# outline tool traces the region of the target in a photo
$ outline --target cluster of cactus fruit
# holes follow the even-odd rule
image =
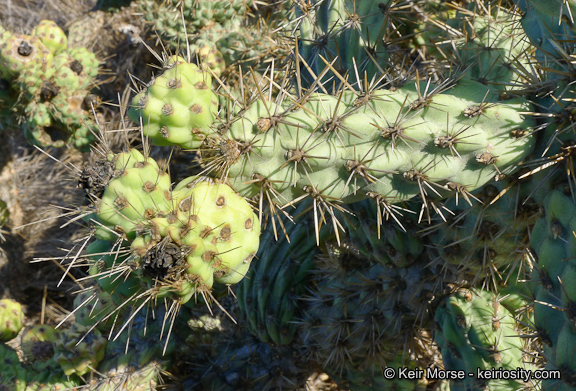
[[[0,27],[0,125],[2,129],[14,127],[22,128],[30,142],[41,147],[56,147],[71,145],[79,149],[88,150],[89,144],[93,141],[91,112],[99,103],[98,97],[89,92],[95,85],[99,62],[95,55],[85,48],[68,48],[68,38],[62,29],[52,21],[44,20],[28,35],[13,33]]]
[[[135,93],[127,113],[143,136],[144,152],[131,148],[118,153],[99,146],[92,153],[101,153],[80,171],[79,183],[87,198],[79,214],[91,231],[69,261],[86,269],[85,286],[63,327],[36,325],[21,332],[23,316],[17,302],[0,300],[0,341],[18,341],[24,360],[8,345],[0,344],[0,390],[42,390],[76,388],[95,390],[155,390],[161,384],[188,389],[235,390],[301,389],[313,371],[323,371],[347,390],[492,390],[537,389],[570,390],[576,388],[576,291],[571,287],[576,278],[576,177],[574,173],[574,68],[576,3],[571,0],[516,0],[508,3],[369,0],[295,0],[276,3],[282,13],[265,20],[264,1],[140,1],[138,7],[177,54],[164,57],[160,73]],[[81,149],[91,142],[86,106],[99,62],[89,53],[67,48],[65,33],[45,20],[28,36],[0,30],[1,124],[13,127],[16,113],[31,143],[45,147],[72,144]],[[148,149],[172,146],[195,151],[200,170],[176,180]],[[247,91],[226,84],[224,64],[253,66]],[[276,52],[274,61],[265,61],[278,42],[271,29],[293,40],[291,53]],[[67,136],[59,141],[44,136],[54,127]],[[257,73],[277,60],[279,69]],[[188,62],[191,51],[199,57],[198,64]],[[215,305],[228,316],[214,315]]]

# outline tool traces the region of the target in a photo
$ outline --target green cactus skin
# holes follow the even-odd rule
[[[74,312],[74,317],[77,324],[88,327],[96,326],[100,331],[107,332],[113,327],[115,317],[107,316],[114,312],[115,303],[110,293],[109,293],[96,288],[78,294],[74,301],[74,306],[76,309]],[[105,250],[109,251],[109,247]]]
[[[183,1],[171,0],[160,2],[149,0],[139,1],[140,9],[145,19],[154,27],[154,31],[162,38],[164,43],[171,48],[172,52],[182,55],[189,53],[202,59],[201,51],[207,49],[219,51],[223,60],[220,67],[229,66],[229,73],[234,73],[237,66],[241,64],[245,70],[262,67],[260,63],[269,61],[271,57],[280,58],[287,56],[286,50],[279,43],[281,33],[279,24],[290,20],[283,1],[277,2],[271,15],[260,15],[261,2],[240,0],[227,1],[215,0],[187,0]],[[181,17],[175,17],[175,9]]]
[[[419,37],[419,44],[425,47],[428,54],[451,64],[456,67],[463,69],[467,76],[474,80],[506,93],[511,93],[523,83],[521,76],[524,70],[530,68],[529,60],[530,46],[527,37],[517,27],[520,17],[517,13],[511,12],[503,6],[499,5],[483,9],[470,4],[465,7],[455,9],[446,5],[440,5],[441,9],[432,11]]]
[[[436,269],[424,253],[410,265],[396,266],[388,257],[388,264],[381,263],[373,258],[362,257],[358,251],[344,244],[340,247],[330,246],[326,255],[320,259],[314,278],[314,283],[309,286],[310,294],[304,298],[303,318],[300,322],[300,334],[311,361],[319,363],[329,375],[355,383],[375,386],[383,381],[379,375],[388,362],[393,363],[399,353],[407,358],[418,351],[417,343],[421,330],[431,326],[435,307],[446,289],[443,282],[433,277]],[[385,249],[388,243],[381,243]],[[449,273],[444,277],[449,281]],[[418,387],[417,383],[412,383],[413,387]],[[367,376],[361,381],[357,378]]]
[[[571,285],[576,272],[574,247],[576,243],[574,232],[576,232],[576,221],[573,213],[576,209],[568,187],[558,188],[550,192],[544,202],[545,213],[538,221],[533,229],[530,243],[538,261],[533,272],[531,284],[534,301],[534,327],[544,346],[544,356],[547,361],[546,369],[560,370],[561,379],[544,380],[541,386],[556,389],[570,389],[576,385],[576,369],[572,355],[567,349],[567,343],[572,343],[576,335],[573,327],[575,316],[576,293]]]
[[[26,371],[20,363],[17,352],[4,344],[0,343],[0,368],[2,372],[2,376],[0,378],[0,389],[14,391],[26,391]]]
[[[21,304],[14,300],[10,299],[2,299],[0,302],[0,342],[5,342],[15,338],[23,327],[24,315]]]
[[[296,2],[296,15],[302,18],[299,28],[299,53],[306,65],[302,69],[303,74],[302,80],[306,86],[312,85],[320,75],[324,74],[323,80],[336,79],[335,73],[331,71],[324,73],[328,63],[342,75],[348,74],[351,81],[356,79],[356,72],[363,79],[373,80],[377,76],[383,75],[389,55],[386,47],[386,43],[389,33],[390,21],[385,9],[393,2],[374,0],[359,1],[349,0],[322,1],[317,0],[310,2]]]
[[[432,258],[438,257],[441,262],[447,262],[459,270],[459,274],[474,285],[498,291],[497,283],[501,276],[522,265],[519,270],[520,278],[524,278],[531,273],[524,263],[528,252],[529,233],[541,213],[540,205],[529,195],[534,190],[530,185],[534,182],[526,181],[521,184],[503,180],[498,182],[488,184],[468,196],[469,204],[461,198],[458,203],[454,198],[443,205],[453,214],[446,217],[437,215],[435,224],[423,230],[421,234],[426,236],[434,246],[429,248]]]
[[[376,90],[364,96],[346,90],[339,96],[312,93],[295,103],[285,96],[283,102],[275,103],[257,100],[232,120],[220,126],[218,130],[204,134],[204,143],[200,147],[204,164],[210,175],[226,178],[231,186],[244,197],[251,198],[272,186],[276,199],[291,201],[308,197],[315,198],[319,203],[330,204],[324,200],[358,201],[370,195],[395,203],[420,195],[425,201],[449,195],[449,183],[471,191],[502,173],[511,173],[517,164],[529,154],[535,144],[530,137],[513,137],[514,130],[530,128],[531,123],[519,113],[527,107],[525,101],[498,102],[495,92],[473,81],[462,79],[457,82],[434,87],[423,83],[411,84],[394,91]],[[144,117],[144,128],[159,129],[164,117],[160,110]],[[139,116],[132,115],[132,119],[139,122]],[[146,92],[135,98],[137,103]],[[183,136],[190,137],[190,129]]]
[[[453,194],[461,197],[458,225],[436,229],[434,247],[460,242],[473,247],[497,247],[500,253],[482,262],[494,261],[499,269],[510,265],[504,255],[524,246],[531,222],[510,213],[519,203],[505,198],[489,206],[491,190],[484,185],[495,177],[514,174],[517,165],[525,160],[536,143],[536,136],[523,136],[534,128],[534,121],[523,119],[523,112],[532,110],[525,99],[499,101],[501,85],[484,86],[467,78],[520,82],[515,73],[492,57],[497,51],[508,64],[519,59],[522,44],[510,49],[514,41],[508,30],[518,19],[497,19],[496,30],[484,27],[492,21],[486,16],[474,18],[472,30],[479,35],[478,41],[458,42],[459,53],[473,53],[463,60],[470,73],[452,84],[419,82],[388,90],[376,89],[362,93],[349,90],[331,95],[310,92],[298,97],[291,88],[277,95],[259,94],[225,121],[217,120],[214,93],[194,86],[194,99],[159,84],[175,81],[209,80],[179,59],[135,100],[130,114],[153,143],[199,150],[207,174],[220,178],[245,197],[273,194],[280,205],[311,197],[317,209],[334,208],[343,200],[360,219],[343,220],[351,235],[342,239],[342,247],[329,249],[334,257],[347,253],[348,266],[327,266],[313,286],[311,299],[320,302],[307,314],[322,319],[342,317],[343,302],[352,312],[365,305],[375,281],[389,288],[378,302],[408,302],[411,313],[382,318],[372,326],[391,330],[382,360],[392,367],[406,362],[397,362],[398,338],[422,328],[421,303],[385,285],[400,275],[417,292],[428,290],[433,274],[419,262],[430,260],[431,237],[420,237],[412,223],[398,217],[404,229],[388,226],[366,198],[373,198],[387,206],[419,196],[426,207],[433,208],[436,200]],[[187,188],[195,179],[174,187],[154,162],[131,152],[106,161],[113,166],[105,188],[89,185],[85,190],[94,197],[97,242],[90,246],[90,272],[115,305],[144,303],[135,297],[152,290],[154,299],[170,297],[180,303],[190,300],[196,287],[162,280],[164,253],[158,244],[165,240],[179,247],[189,239],[181,220],[180,201],[192,193]],[[572,306],[576,298],[571,285],[576,273],[570,261],[574,240],[570,196],[554,191],[545,204],[546,214],[531,232],[532,246],[539,258],[532,280],[536,308],[533,319],[523,319],[526,324],[534,322],[541,339],[547,341],[544,351],[548,369],[561,369],[563,381],[545,383],[546,388],[571,389],[575,370],[570,351],[558,347],[574,345]],[[499,328],[517,335],[519,326],[511,320],[513,312],[524,305],[515,286],[496,288],[500,309],[494,308],[494,297],[482,294],[470,303],[454,294],[436,314],[442,330],[444,362],[457,368],[491,364],[499,353],[507,365],[522,365],[517,343],[491,350],[484,346],[495,338],[493,318],[498,316]],[[83,90],[94,73],[94,62],[82,63],[82,75],[68,73],[71,65],[54,44],[30,38],[39,58],[29,62],[22,59],[0,62],[1,78],[18,78],[18,88],[31,98],[40,95],[43,88],[48,98],[52,86],[37,83],[43,61],[58,65],[56,88]],[[253,363],[256,352],[268,363],[274,349],[250,336],[222,353],[225,343],[215,344],[209,356],[221,372],[203,380],[212,387],[237,390],[245,373],[270,379],[272,371]],[[523,25],[539,31],[528,35],[533,43],[540,36],[536,59],[560,59],[553,42],[564,39],[564,49],[572,45],[572,27],[566,24],[555,26],[552,19],[561,11],[561,1],[547,1],[546,9],[532,1],[523,2]],[[538,137],[538,154],[551,143],[547,158],[560,150],[566,153],[556,158],[560,163],[570,160],[569,142],[573,110],[567,106],[574,95],[560,91],[572,88],[557,83],[555,92],[538,101],[539,109],[553,115],[556,122]],[[50,99],[50,108],[40,98],[26,107],[26,129],[31,138],[46,146],[52,141],[40,131],[51,126],[55,112],[59,121],[76,127],[82,117],[68,109],[80,106],[82,94],[61,93]],[[358,390],[398,387],[409,389],[421,386],[390,384],[365,374],[379,368],[370,359],[359,364],[357,357],[345,365],[326,366],[338,381]],[[152,389],[159,381],[160,366],[155,360],[125,359],[138,364],[125,364],[120,358],[117,371],[126,387]],[[489,241],[461,241],[474,235],[479,220],[503,227],[508,220],[518,231],[508,227]],[[162,112],[166,105],[191,108],[199,95],[200,119],[191,120],[189,110],[178,119]],[[293,344],[290,335],[272,327],[258,337]],[[203,284],[216,276],[195,264],[190,275],[203,275]],[[323,328],[308,325],[309,337],[318,346]],[[251,329],[262,330],[263,311],[251,313],[259,322],[248,319]],[[474,195],[485,205],[472,208],[461,198]],[[445,252],[439,251],[449,266],[461,266],[465,257],[448,259]],[[267,254],[285,250],[287,242],[261,249]],[[455,354],[448,343],[464,346],[465,358]],[[106,329],[108,320],[97,316],[91,322]],[[353,332],[347,343],[365,347],[354,338],[363,332]],[[495,389],[518,388],[518,384],[494,384]],[[264,302],[275,306],[279,296],[273,293]],[[97,385],[104,390],[119,387],[115,382]],[[159,354],[147,344],[143,356]],[[5,99],[9,102],[16,87],[11,85]],[[401,318],[399,327],[387,327],[396,318]],[[493,184],[498,191],[514,183]],[[559,76],[550,73],[544,80],[549,83]],[[241,294],[240,299],[247,302],[253,293]],[[84,54],[69,54],[80,63]],[[236,280],[230,275],[220,281],[230,283]],[[32,71],[22,65],[37,62]],[[114,373],[101,363],[102,373]],[[462,332],[462,313],[468,330]],[[510,302],[499,299],[510,292]],[[292,348],[275,350],[287,355]],[[277,277],[282,265],[273,265]],[[549,68],[567,70],[557,63]],[[487,45],[498,50],[482,52]],[[80,132],[78,144],[88,135]],[[135,377],[125,376],[136,367]],[[201,223],[211,228],[220,223]],[[472,312],[479,321],[467,319]],[[296,225],[294,232],[301,233],[303,228]],[[50,53],[38,49],[42,43]],[[553,98],[562,103],[551,106]],[[368,74],[381,71],[367,68]],[[496,31],[496,40],[488,38]],[[445,207],[456,208],[451,201]]]
[[[347,227],[349,245],[361,254],[363,258],[375,260],[380,263],[393,265],[393,267],[407,267],[414,263],[423,253],[425,243],[420,236],[416,220],[417,213],[409,208],[415,205],[405,205],[401,207],[390,209],[387,221],[382,216],[386,216],[372,200],[364,200],[347,205],[349,209],[355,216],[343,216],[343,220]]]
[[[219,32],[219,30],[230,30],[238,27],[239,21],[246,11],[245,1],[241,0],[236,0],[229,2],[218,0],[214,1],[200,0],[187,0],[181,3],[170,0],[161,4],[151,1],[141,1],[140,6],[146,20],[154,24],[156,30],[174,50],[180,46],[185,47],[187,39],[194,38],[198,35],[202,36],[202,32]],[[186,35],[180,18],[174,18],[173,10],[179,7],[184,19],[188,22],[186,26]],[[191,41],[192,49],[194,49],[195,42]]]
[[[463,290],[450,295],[438,309],[435,316],[438,327],[435,339],[441,349],[445,368],[454,371],[463,371],[466,375],[465,379],[461,381],[451,381],[450,390],[480,389],[501,390],[508,390],[530,385],[513,379],[509,380],[486,380],[476,376],[476,371],[502,368],[506,370],[515,370],[520,367],[529,370],[535,369],[523,361],[523,344],[517,332],[514,316],[504,307],[492,293],[484,291],[474,292]],[[473,372],[474,376],[467,375]]]
[[[524,14],[522,20],[522,27],[532,43],[536,48],[536,59],[542,64],[546,63],[550,65],[554,62],[554,58],[558,58],[563,56],[562,52],[571,53],[574,48],[574,40],[576,36],[571,20],[576,11],[576,5],[572,1],[554,0],[546,0],[542,1],[532,0],[515,0],[515,2]]]
[[[43,369],[53,364],[54,349],[53,344],[58,336],[59,330],[56,330],[52,325],[41,324],[26,328],[23,333],[21,339],[21,344],[24,356],[27,361],[32,363],[37,367]]]
[[[278,238],[277,231],[282,231],[270,221],[262,234],[260,248],[256,256],[257,262],[250,269],[246,277],[238,285],[236,293],[240,310],[247,323],[246,328],[264,343],[272,343],[276,346],[288,345],[292,343],[297,332],[296,320],[300,318],[301,301],[305,290],[311,281],[311,273],[315,266],[314,259],[320,252],[320,248],[316,246],[316,238],[314,233],[313,222],[309,219],[296,219],[293,223],[285,217],[282,222],[282,230],[286,233]],[[312,205],[304,201],[292,214],[296,216],[302,214]],[[319,237],[322,242],[328,237],[329,230],[323,229]]]
[[[55,348],[54,343],[59,337],[60,331],[49,325],[39,324],[25,329],[22,335],[21,344],[25,359],[26,381],[26,391],[55,391],[64,390],[76,387],[83,383],[81,378],[75,375],[69,376],[65,374],[61,366],[55,358]]]

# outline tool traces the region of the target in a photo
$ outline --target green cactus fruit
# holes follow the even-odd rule
[[[113,242],[115,241],[117,236],[113,234],[113,230],[131,240],[135,238],[138,222],[168,213],[172,208],[170,196],[171,181],[168,175],[160,169],[153,159],[144,157],[138,150],[130,150],[129,152],[108,156],[108,161],[114,164],[114,169],[122,174],[109,181],[99,203],[97,217],[105,226],[96,227],[96,237]]]
[[[71,389],[78,386],[83,383],[82,379],[74,375],[70,376],[65,375],[60,365],[55,358],[54,343],[59,336],[60,331],[49,325],[42,324],[26,328],[22,335],[21,345],[25,360],[26,378],[26,391],[55,391]]]
[[[51,77],[54,73],[54,64],[52,63],[50,67],[46,69],[43,67],[27,67],[21,71],[15,83],[15,89],[21,91],[23,95],[19,97],[20,102],[49,102],[58,92],[58,87],[51,81]]]
[[[531,383],[524,384],[522,378],[507,377],[503,378],[487,378],[482,375],[481,371],[497,372],[498,370],[515,371],[515,376],[519,375],[519,370],[534,370],[532,365],[523,361],[524,346],[517,330],[517,326],[513,315],[502,305],[494,294],[486,291],[473,292],[466,290],[461,290],[447,297],[442,305],[438,308],[435,316],[438,328],[435,335],[435,339],[441,350],[445,369],[462,373],[464,379],[451,381],[450,390],[458,390],[477,389],[508,390],[531,385]]]
[[[95,233],[99,239],[114,242],[120,237],[128,241],[131,255],[128,260],[136,267],[130,274],[137,279],[128,278],[124,281],[132,287],[132,281],[140,281],[156,297],[170,296],[184,304],[198,293],[209,291],[214,283],[235,284],[244,277],[258,248],[260,229],[259,220],[247,202],[226,185],[197,177],[186,178],[172,189],[169,175],[160,170],[154,159],[145,157],[136,150],[108,157],[115,165],[115,169],[123,174],[110,180],[102,196],[95,218],[99,223]],[[121,261],[116,267],[114,257],[106,255],[96,261],[98,265],[91,273],[105,279],[99,284],[106,290],[119,288],[119,280],[112,277],[121,269]]]
[[[81,376],[87,373],[97,366],[98,363],[104,359],[105,355],[105,348],[108,341],[99,330],[90,328],[77,323],[75,323],[70,328],[61,330],[53,345],[54,347],[55,360],[60,364],[66,376],[74,374]]]
[[[70,65],[69,65],[72,70],[79,75],[84,74],[89,78],[93,78],[97,76],[98,72],[99,62],[97,58],[94,53],[90,51],[83,47],[77,48],[70,48],[68,51],[69,56],[73,59]],[[81,71],[79,65],[74,62],[78,62],[82,67]]]
[[[24,315],[21,304],[14,300],[10,299],[2,299],[0,302],[0,342],[6,342],[16,337],[22,328],[23,326]]]
[[[50,50],[52,54],[56,55],[63,51],[67,48],[67,37],[63,30],[52,20],[42,20],[35,28],[32,35],[38,37],[45,47]]]
[[[84,66],[81,61],[78,60],[71,56],[70,50],[60,54],[54,58],[54,65],[55,71],[51,81],[54,85],[54,88],[59,92],[61,89],[68,94],[78,91],[83,91],[89,88],[95,76],[93,70]],[[88,52],[85,48],[86,56],[92,56],[96,62],[96,74],[98,67],[98,63],[93,53]],[[71,49],[75,51],[79,49]]]
[[[65,145],[72,145],[81,150],[86,150],[94,138],[89,126],[95,125],[90,118],[92,107],[89,89],[94,86],[99,64],[96,56],[85,48],[67,49],[65,34],[52,21],[43,20],[31,36],[14,34],[4,31],[0,37],[0,76],[11,81],[11,85],[0,96],[9,106],[5,116],[10,115],[17,119],[30,143],[43,147],[61,147]]]
[[[209,73],[201,71],[196,65],[187,63],[180,57],[173,57],[166,63],[169,67],[161,76],[157,77],[149,87],[134,97],[129,113],[130,118],[137,123],[142,123],[144,135],[157,145],[168,145],[177,144],[186,149],[197,148],[202,144],[210,126],[216,117],[218,101],[215,94],[211,91],[211,77]]]
[[[22,365],[18,357],[18,353],[6,345],[0,343],[0,368],[1,372],[0,381],[0,389],[10,391],[26,391],[26,378],[27,374],[26,370]]]
[[[27,368],[29,369],[31,373],[35,373],[34,380],[40,382],[46,381],[50,375],[59,373],[63,375],[61,367],[55,359],[54,348],[54,342],[58,337],[60,331],[49,325],[43,324],[27,327],[23,333],[21,339],[21,346],[25,360],[28,364]]]
[[[41,69],[45,71],[49,68],[52,62],[53,55],[42,43],[39,38],[19,34],[15,34],[8,31],[5,31],[0,34],[0,76],[3,78],[10,78],[17,77],[24,69]]]
[[[52,344],[56,339],[58,337],[59,331],[52,326],[44,324],[29,327],[25,329],[22,335],[21,344],[25,358],[30,361],[41,360],[45,361],[49,359],[53,356],[53,351]]]
[[[256,256],[258,260],[238,286],[236,293],[240,310],[247,321],[247,329],[263,342],[272,343],[277,346],[288,345],[293,341],[297,332],[296,320],[301,317],[301,301],[305,291],[312,278],[311,273],[315,266],[314,257],[320,253],[320,248],[316,246],[313,222],[307,214],[307,218],[297,219],[293,222],[285,217],[282,221],[282,230],[286,235],[276,233],[281,230],[270,222],[262,234],[260,248]],[[296,216],[301,215],[312,205],[304,201],[292,214]],[[322,229],[319,239],[323,242],[329,234],[329,229]]]

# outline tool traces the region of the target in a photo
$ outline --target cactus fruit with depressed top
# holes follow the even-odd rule
[[[4,30],[0,32],[0,77],[8,86],[2,89],[3,117],[2,128],[21,126],[30,142],[41,147],[58,147],[69,145],[86,150],[94,138],[90,130],[92,123],[91,117],[92,103],[98,104],[96,97],[89,92],[96,83],[95,78],[98,73],[99,62],[94,54],[85,48],[68,48],[67,38],[62,29],[50,20],[43,20],[34,30],[31,35],[17,34]]]
[[[152,302],[159,298],[171,298],[183,305],[198,294],[209,295],[213,284],[235,284],[245,276],[259,245],[260,224],[250,205],[225,184],[197,176],[186,178],[173,188],[168,174],[162,170],[152,158],[144,156],[136,150],[108,156],[108,161],[113,162],[117,175],[110,179],[98,202],[97,210],[90,219],[97,222],[95,235],[99,240],[93,243],[88,250],[94,276],[104,290],[114,296],[119,294]],[[121,248],[112,243],[122,243]]]

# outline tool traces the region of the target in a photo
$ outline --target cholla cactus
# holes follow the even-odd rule
[[[72,145],[80,149],[87,149],[89,144],[94,138],[90,130],[91,122],[90,115],[93,105],[98,103],[95,95],[90,94],[90,90],[95,84],[99,63],[95,55],[85,48],[68,48],[66,35],[54,22],[45,20],[29,35],[16,34],[5,30],[0,33],[0,77],[8,87],[3,89],[2,97],[5,119],[1,127],[15,126],[16,122],[9,117],[17,118],[31,143],[44,147]]]

